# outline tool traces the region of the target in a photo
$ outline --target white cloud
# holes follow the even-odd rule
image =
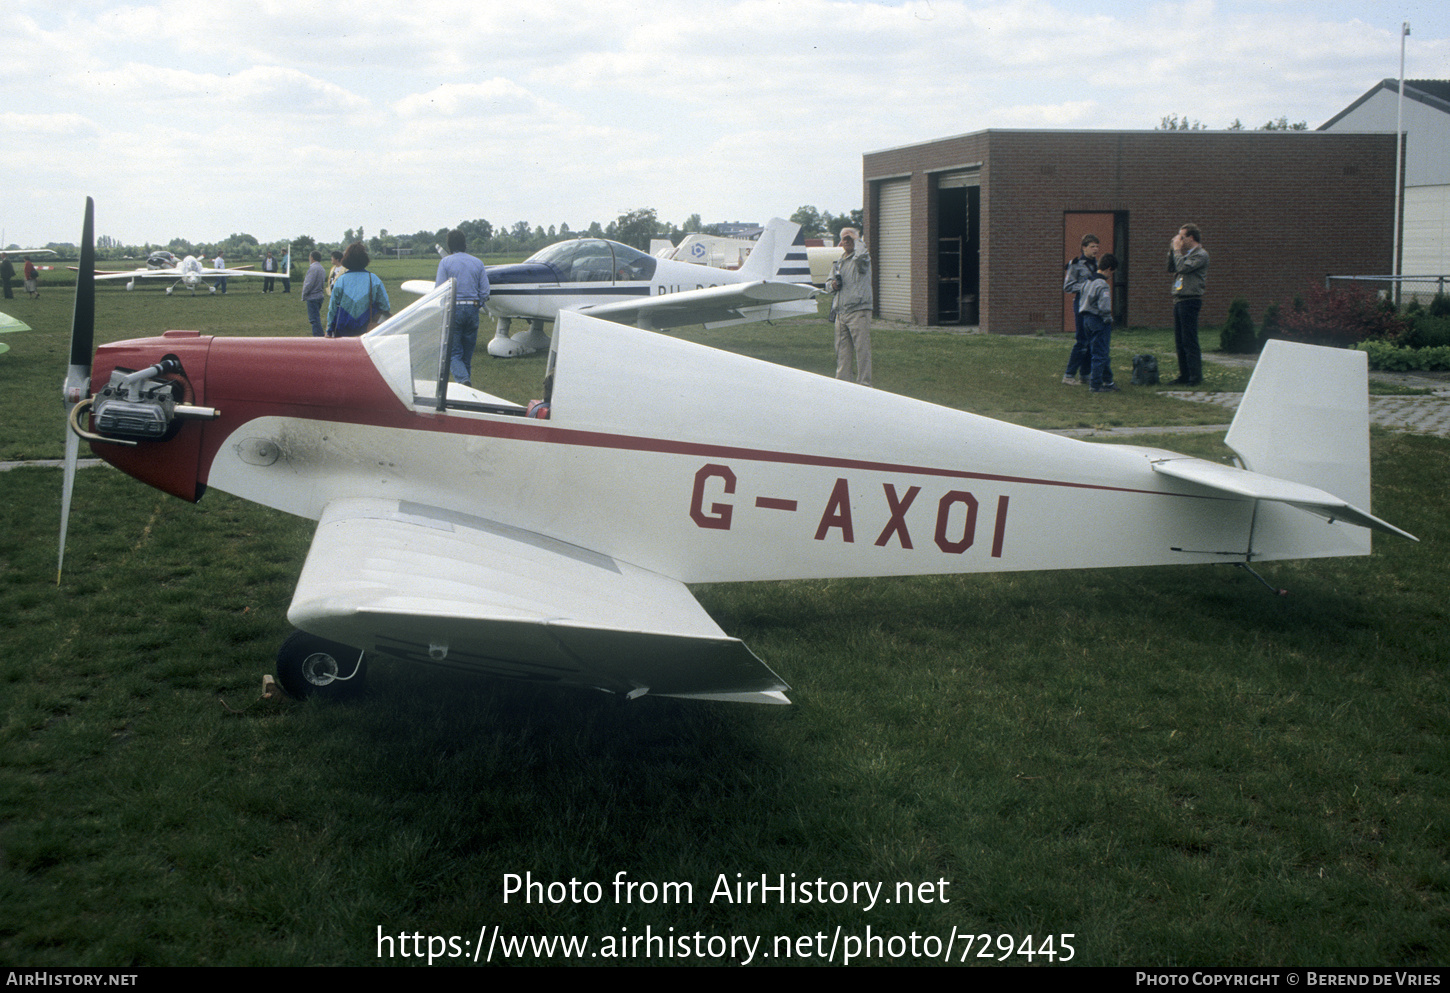
[[[621,210],[653,205],[664,219],[765,219],[808,202],[837,213],[860,205],[862,152],[987,128],[1152,128],[1165,114],[1181,114],[1219,128],[1238,118],[1250,126],[1283,115],[1317,125],[1397,69],[1400,18],[1413,20],[1409,75],[1450,77],[1450,14],[1419,0],[1406,13],[1374,0],[1207,0],[1130,2],[1087,9],[1063,0],[719,0],[611,0],[465,5],[440,0],[358,5],[272,0],[233,4],[134,1],[0,10],[0,35],[8,39],[0,77],[12,98],[0,122],[8,137],[0,163],[45,162],[35,194],[7,203],[7,227],[58,240],[73,238],[76,194],[92,192],[111,233],[126,240],[205,239],[244,229],[264,238],[309,233],[331,239],[347,227],[412,231],[484,216],[497,225],[607,222]]]

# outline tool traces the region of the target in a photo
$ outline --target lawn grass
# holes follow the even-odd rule
[[[1445,965],[1450,959],[1450,756],[1443,586],[1450,442],[1374,432],[1375,513],[1420,536],[1420,545],[1378,538],[1372,557],[1261,566],[1280,598],[1233,568],[1166,568],[701,586],[694,590],[708,611],[794,685],[792,708],[755,708],[647,698],[633,703],[376,662],[366,699],[347,705],[259,701],[312,526],[214,491],[195,507],[161,495],[108,468],[80,473],[63,586],[53,584],[60,473],[32,467],[0,474],[0,961],[13,965],[367,964],[378,961],[378,933],[478,937],[479,927],[604,939],[655,934],[765,937],[825,934],[907,936],[1071,934],[1075,964]],[[1104,397],[1059,384],[1066,340],[883,331],[875,336],[879,386],[1038,426],[1198,423],[1224,414],[1139,389]],[[58,457],[68,298],[11,309],[36,329],[6,336],[13,350],[0,358],[3,458]],[[165,297],[158,293],[99,293],[101,341],[181,326],[230,334],[305,334],[305,310],[295,296]],[[931,903],[848,905],[711,902],[712,889],[737,877],[797,880],[934,884]],[[805,320],[686,335],[816,372],[830,364],[827,328]],[[600,903],[503,901],[508,874],[602,884]],[[542,358],[483,363],[494,393],[537,396]],[[610,885],[618,872],[637,882],[692,884],[691,902],[615,901]],[[1132,441],[1215,458],[1225,453],[1218,435],[1136,437]],[[1116,352],[1165,351],[1161,330],[1115,335]],[[1064,524],[1064,540],[1095,540],[1088,517]]]

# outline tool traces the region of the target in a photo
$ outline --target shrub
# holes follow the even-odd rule
[[[1275,303],[1270,305],[1265,309],[1258,335],[1257,345],[1260,352],[1268,340],[1282,337],[1280,325],[1280,306]]]
[[[1410,328],[1407,319],[1380,306],[1375,294],[1356,287],[1328,289],[1315,284],[1302,295],[1302,310],[1298,305],[1301,298],[1296,296],[1294,308],[1280,318],[1282,337],[1309,343],[1346,347],[1368,339],[1396,341]]]
[[[1424,370],[1437,371],[1450,370],[1450,345],[1417,349],[1397,346],[1387,342],[1370,340],[1359,343],[1354,347],[1367,353],[1369,368],[1384,371],[1407,371]]]
[[[1235,298],[1231,303],[1220,336],[1220,351],[1235,354],[1254,353],[1257,347],[1254,325],[1250,316],[1247,301],[1242,298]]]
[[[1442,291],[1435,294],[1430,303],[1428,308],[1428,312],[1431,317],[1443,317],[1450,316],[1450,298]]]
[[[1424,312],[1411,318],[1411,326],[1397,343],[1412,348],[1426,348],[1450,346],[1450,317],[1435,317]]]

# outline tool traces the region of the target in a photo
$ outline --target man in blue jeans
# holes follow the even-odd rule
[[[324,337],[324,332],[321,319],[321,308],[325,293],[326,273],[321,263],[321,253],[313,250],[310,254],[310,264],[304,279],[302,290],[302,297],[306,306],[313,337]]]
[[[479,311],[490,295],[490,286],[485,265],[480,260],[466,252],[466,239],[461,230],[455,229],[449,232],[447,239],[448,254],[441,259],[436,273],[435,286],[441,285],[451,277],[456,280],[451,333],[450,373],[454,381],[466,386],[471,386],[471,366],[479,328]]]
[[[1090,385],[1092,393],[1118,392],[1109,363],[1112,323],[1112,278],[1117,266],[1115,255],[1108,253],[1098,260],[1096,275],[1082,288],[1080,311],[1087,336],[1090,359]]]

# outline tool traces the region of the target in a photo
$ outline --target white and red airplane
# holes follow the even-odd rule
[[[254,277],[282,278],[278,272],[264,273],[249,266],[244,268],[207,268],[199,258],[189,255],[180,259],[168,251],[157,251],[148,256],[147,267],[121,271],[94,270],[94,279],[98,281],[127,280],[125,287],[128,291],[134,289],[138,279],[170,279],[174,281],[165,291],[169,296],[178,285],[191,289],[193,296],[200,287],[216,293],[216,287],[206,281],[217,278]]]
[[[578,311],[600,318],[652,330],[699,324],[712,328],[818,312],[799,224],[775,218],[767,225],[745,265],[736,270],[713,269],[686,262],[658,258],[628,246],[599,238],[583,238],[554,244],[521,263],[487,266],[491,292],[485,309],[497,319],[496,333],[486,349],[496,359],[529,354],[550,348],[543,324],[556,321],[561,311]],[[425,294],[435,287],[424,279],[403,282],[404,291]],[[528,320],[530,329],[510,337],[512,319]]]
[[[556,324],[540,406],[518,403],[447,382],[446,338],[453,288],[448,282],[360,339],[229,339],[180,330],[91,349],[92,289],[79,283],[67,394],[72,428],[104,459],[150,485],[192,502],[213,487],[319,523],[287,616],[298,629],[278,653],[279,680],[292,694],[348,694],[371,654],[617,693],[786,704],[786,683],[703,611],[686,583],[1230,562],[1368,554],[1372,529],[1413,538],[1370,514],[1367,384],[1364,353],[1270,342],[1226,438],[1247,470],[1154,449],[1069,439],[564,311]],[[68,446],[61,552],[77,450]],[[104,388],[88,397],[91,368]]]

